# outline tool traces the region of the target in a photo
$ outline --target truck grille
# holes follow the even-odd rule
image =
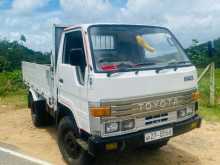
[[[106,117],[102,118],[103,121],[107,120],[111,120],[119,118],[125,118],[123,117],[130,118],[141,118],[146,117],[159,118],[159,119],[154,122],[159,122],[160,118],[165,116],[158,116],[159,114],[164,115],[169,113],[170,112],[175,111],[178,109],[184,108],[189,104],[193,103],[192,96],[192,92],[196,91],[194,89],[190,90],[184,92],[172,93],[164,95],[151,96],[139,98],[124,100],[115,100],[104,102],[103,100],[102,105],[107,106],[111,106],[112,113],[112,117]]]

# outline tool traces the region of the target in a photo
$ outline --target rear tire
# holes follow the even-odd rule
[[[31,96],[27,97],[29,98],[29,102],[31,110],[31,115],[33,124],[35,125],[33,126],[39,127],[46,126],[52,123],[53,121],[52,117],[49,114],[46,110],[46,102],[44,101],[33,101],[33,97]]]
[[[78,138],[77,127],[74,121],[71,117],[67,116],[62,119],[61,120],[58,127],[58,143],[60,151],[62,154],[63,158],[66,162],[69,165],[92,165],[94,160],[92,156],[88,154],[88,152],[82,149],[80,145],[78,144],[77,144],[76,140],[77,136]]]

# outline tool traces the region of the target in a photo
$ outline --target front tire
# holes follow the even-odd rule
[[[63,158],[67,163],[69,165],[82,165],[91,164],[93,160],[91,155],[89,155],[87,151],[83,150],[79,144],[77,144],[76,140],[77,136],[78,138],[77,127],[74,121],[71,117],[70,117],[67,116],[62,119],[61,120],[58,127],[58,143],[60,151],[62,154]]]

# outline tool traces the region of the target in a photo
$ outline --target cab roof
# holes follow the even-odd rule
[[[134,24],[118,23],[94,23],[90,24],[79,24],[67,26],[66,27],[64,30],[67,31],[77,28],[81,28],[86,31],[87,31],[87,30],[90,26],[99,25],[108,25],[123,26],[121,25],[127,26],[125,25],[130,26],[145,26],[154,27],[165,28],[163,27],[157,26],[153,26],[142,24]]]

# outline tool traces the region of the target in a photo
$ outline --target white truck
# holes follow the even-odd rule
[[[28,104],[31,109],[32,119],[35,126],[39,127],[53,122],[57,125],[58,139],[58,145],[65,161],[69,164],[74,164],[86,162],[96,155],[101,152],[120,151],[130,148],[144,146],[155,149],[167,144],[168,140],[173,137],[200,127],[201,119],[197,113],[198,109],[198,100],[199,94],[197,88],[197,74],[196,69],[189,60],[184,50],[173,34],[167,28],[154,26],[119,24],[83,24],[74,26],[54,26],[54,51],[51,57],[51,64],[46,65],[24,62],[22,64],[23,80],[29,89]]]

